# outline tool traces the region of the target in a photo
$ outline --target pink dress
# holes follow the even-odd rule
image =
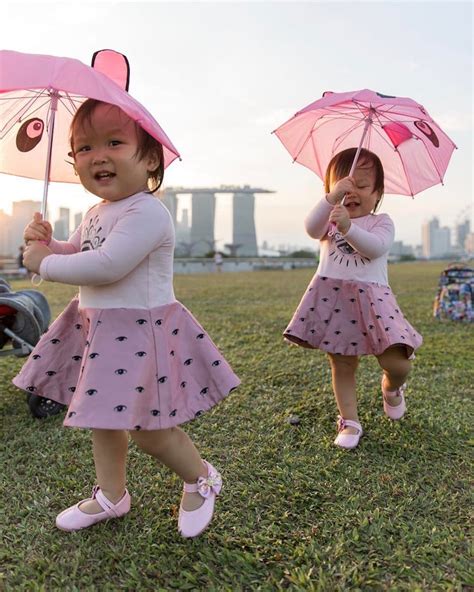
[[[286,339],[303,347],[320,349],[329,353],[347,355],[379,355],[392,345],[401,344],[405,346],[409,358],[421,344],[423,339],[405,318],[388,284],[387,269],[388,254],[394,238],[394,226],[389,216],[385,214],[376,215],[372,214],[351,220],[351,227],[344,236],[336,230],[330,237],[329,215],[333,207],[323,198],[310,213],[306,221],[306,228],[311,237],[320,239],[320,262],[316,272],[284,333]]]
[[[67,243],[51,240],[50,247],[55,254],[43,259],[40,272],[43,279],[81,286],[78,298],[74,298],[41,339],[13,383],[20,388],[69,406],[63,425],[72,427],[135,430],[153,430],[173,427],[199,416],[228,395],[240,382],[203,328],[187,309],[174,298],[173,281],[174,228],[169,212],[159,200],[147,193],[140,193],[116,202],[102,202],[89,210],[80,226]]]

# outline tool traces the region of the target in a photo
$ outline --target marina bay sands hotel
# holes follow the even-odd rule
[[[247,186],[230,186],[225,185],[215,188],[198,188],[166,187],[160,196],[170,212],[176,228],[179,196],[191,195],[191,225],[188,244],[194,256],[203,255],[215,249],[215,237],[214,233],[216,194],[232,194],[232,245],[238,252],[238,256],[258,256],[256,231],[255,226],[255,195],[273,193],[275,191]]]

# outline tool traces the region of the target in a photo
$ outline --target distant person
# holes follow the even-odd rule
[[[392,420],[401,419],[406,411],[404,393],[414,351],[422,344],[422,338],[404,317],[388,284],[387,259],[394,237],[394,225],[388,214],[376,214],[384,192],[384,172],[379,158],[370,151],[362,149],[353,177],[348,176],[356,151],[351,148],[336,154],[328,164],[325,179],[325,195],[310,212],[306,219],[306,230],[311,237],[320,240],[320,261],[317,270],[284,334],[286,339],[306,348],[318,348],[328,353],[332,374],[332,384],[339,413],[336,445],[345,448],[355,448],[364,432],[358,418],[356,391],[356,371],[360,355],[375,355],[383,371],[381,385],[385,414]],[[344,206],[340,203],[345,196]]]
[[[18,271],[21,276],[25,277],[29,275],[28,269],[25,267],[24,262],[24,252],[25,248],[22,244],[19,248],[18,256],[17,257],[17,261]]]
[[[215,252],[214,257],[215,271],[219,273],[222,272],[223,261],[223,257],[221,253],[219,252]]]
[[[24,239],[31,242],[25,250],[25,265],[46,280],[81,286],[79,299],[74,299],[41,339],[14,382],[19,387],[70,406],[63,425],[91,429],[97,482],[90,497],[61,512],[56,519],[56,527],[68,531],[80,530],[101,521],[122,516],[130,510],[131,498],[126,488],[126,461],[129,435],[142,450],[156,458],[184,480],[184,491],[179,509],[178,528],[183,537],[196,537],[208,526],[213,516],[215,499],[221,488],[221,476],[211,464],[203,459],[187,434],[178,426],[201,415],[222,400],[239,384],[239,380],[205,331],[183,305],[175,299],[173,288],[174,227],[169,211],[152,193],[162,184],[164,161],[162,145],[117,107],[94,100],[86,100],[77,111],[71,124],[71,147],[75,168],[83,187],[103,200],[87,212],[81,224],[66,243],[52,239],[50,226],[38,216],[25,228]]]

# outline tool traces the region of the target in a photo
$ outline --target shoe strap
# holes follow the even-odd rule
[[[403,384],[394,391],[390,391],[384,388],[383,385],[383,379],[382,381],[382,389],[383,397],[385,398],[388,396],[400,396],[403,398],[404,394],[407,384],[405,383]]]
[[[199,493],[203,498],[207,498],[212,494],[217,495],[220,493],[222,486],[222,477],[216,470],[207,463],[206,464],[208,468],[208,473],[207,477],[199,477],[198,482],[190,483],[184,482],[183,487],[184,492],[189,493]]]
[[[101,507],[106,513],[110,517],[118,517],[119,513],[117,512],[116,508],[118,504],[114,504],[109,500],[107,499],[98,485],[96,485],[92,492],[92,499],[95,499]],[[123,500],[123,495],[122,497],[118,503]]]
[[[356,429],[360,432],[362,432],[362,427],[360,423],[354,420],[346,419],[341,416],[338,416],[337,424],[338,432],[339,432],[346,428],[347,427],[352,427]]]

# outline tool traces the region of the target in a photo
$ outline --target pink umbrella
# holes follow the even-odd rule
[[[108,72],[113,69],[109,58],[100,58],[100,63],[103,59],[107,62],[98,69],[87,66],[78,60],[44,55],[26,54],[12,51],[0,50],[0,172],[18,176],[44,180],[42,212],[45,217],[47,203],[48,185],[50,181],[73,183],[80,182],[74,173],[69,153],[69,127],[73,116],[80,104],[90,97],[115,105],[120,108],[163,145],[165,167],[178,157],[179,153],[163,130],[153,117],[144,107],[108,76],[100,71]],[[113,76],[118,81],[118,74]]]
[[[333,155],[347,148],[359,146],[350,173],[352,175],[361,147],[374,152],[381,160],[385,173],[385,192],[412,196],[438,183],[442,183],[452,153],[456,146],[427,113],[424,107],[411,99],[384,95],[366,89],[359,91],[342,93],[324,92],[323,97],[298,112],[289,120],[274,131],[294,160],[314,171],[320,178],[324,179],[326,168]]]

